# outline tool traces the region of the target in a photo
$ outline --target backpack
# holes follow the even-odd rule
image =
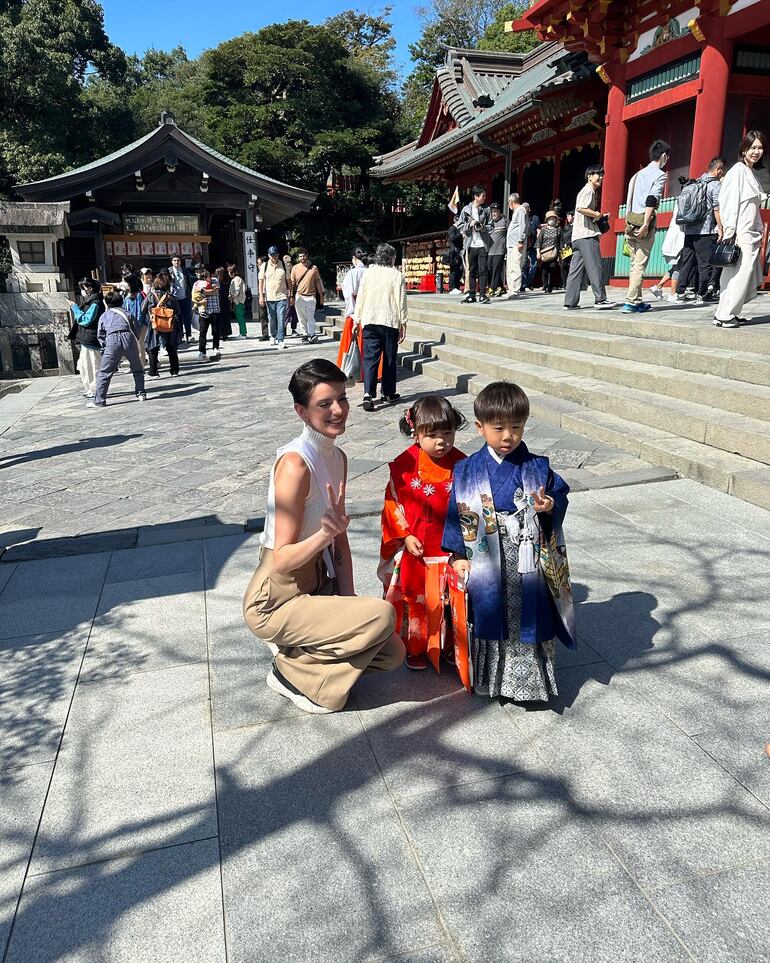
[[[685,183],[677,201],[677,211],[676,222],[681,225],[695,225],[704,222],[709,212],[708,186],[709,182],[691,179]]]

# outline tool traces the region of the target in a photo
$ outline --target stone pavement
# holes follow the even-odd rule
[[[116,403],[104,412],[85,412],[71,383],[59,384],[1,436],[7,466],[50,471],[29,486],[67,482],[60,460],[108,495],[143,499],[145,518],[131,516],[146,544],[123,550],[101,507],[91,506],[115,548],[18,562],[7,552],[0,566],[0,952],[4,963],[45,961],[301,963],[487,963],[491,961],[695,961],[745,963],[770,960],[770,762],[762,750],[768,738],[770,513],[687,480],[633,484],[612,452],[592,451],[581,463],[601,487],[613,476],[624,485],[573,493],[567,527],[581,641],[576,652],[559,651],[559,699],[542,711],[466,695],[449,671],[364,678],[341,714],[308,718],[265,687],[270,655],[242,623],[241,595],[257,561],[258,539],[242,525],[263,504],[265,477],[246,479],[237,512],[220,507],[242,488],[220,486],[221,502],[189,502],[184,494],[264,465],[289,431],[285,377],[306,349],[277,354],[249,349],[166,384],[166,400],[146,405]],[[391,411],[369,417],[354,409],[345,443],[356,472],[350,498],[363,509],[381,498],[383,463],[397,448]],[[359,594],[377,595],[378,519],[371,514],[353,519],[351,536]],[[195,476],[193,488],[145,489],[141,452],[163,457],[174,444],[177,460],[152,471],[152,484]],[[531,436],[566,453],[589,451],[578,438],[549,436],[536,424]],[[54,541],[56,510],[36,501],[40,545]],[[36,459],[8,442],[16,431],[37,436]],[[171,393],[188,402],[177,415]],[[421,382],[403,381],[404,395]]]
[[[106,410],[86,409],[79,377],[37,379],[19,393],[0,398],[0,478],[3,482],[3,510],[0,519],[0,550],[7,548],[5,560],[128,547],[178,539],[181,528],[211,535],[241,530],[248,521],[257,526],[265,508],[268,478],[276,448],[295,435],[297,428],[286,386],[296,365],[315,356],[336,357],[336,343],[329,339],[311,348],[292,341],[290,350],[281,352],[255,340],[227,342],[221,362],[198,365],[193,349],[182,351],[181,378],[148,381],[149,402],[142,406],[134,400],[132,378],[126,371],[115,377]],[[576,490],[676,477],[674,471],[655,468],[627,454],[533,419],[527,433],[531,448],[548,453]],[[396,425],[403,409],[384,408],[368,416],[360,408],[362,389],[360,384],[349,393],[355,409],[344,443],[350,459],[351,497],[359,511],[379,511],[387,477],[387,464],[405,445]],[[430,379],[404,371],[400,387],[405,400],[438,388]],[[469,451],[478,445],[475,430],[471,426],[458,437],[458,444]],[[467,415],[472,413],[472,397],[448,391]]]

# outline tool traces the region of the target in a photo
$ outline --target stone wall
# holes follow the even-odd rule
[[[12,378],[70,374],[75,372],[75,356],[73,346],[67,337],[72,324],[68,296],[63,293],[0,293],[0,378]]]

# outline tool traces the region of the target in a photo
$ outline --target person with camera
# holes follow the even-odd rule
[[[631,261],[628,290],[622,310],[626,313],[641,313],[650,310],[651,304],[643,302],[642,293],[643,276],[653,246],[656,228],[655,218],[657,209],[663,196],[666,180],[665,168],[670,158],[671,146],[663,140],[654,140],[649,149],[650,163],[634,175],[629,183],[626,212],[626,240],[631,253]]]
[[[608,217],[599,210],[598,195],[604,176],[604,167],[598,164],[588,166],[585,173],[586,183],[577,196],[575,204],[575,214],[572,226],[572,256],[566,284],[564,310],[573,310],[578,308],[584,277],[587,276],[595,298],[595,307],[599,309],[607,309],[615,307],[614,302],[608,301],[602,270],[599,241],[602,231],[599,222]]]
[[[476,303],[476,286],[478,281],[479,293],[478,303],[489,304],[491,299],[487,296],[488,276],[488,252],[493,243],[489,231],[491,220],[490,209],[485,206],[486,192],[482,186],[477,185],[472,188],[473,200],[463,208],[458,221],[458,228],[464,236],[464,254],[467,258],[469,278],[468,290],[461,303]]]

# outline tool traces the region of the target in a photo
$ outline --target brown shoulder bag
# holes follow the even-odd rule
[[[151,321],[153,329],[162,333],[167,333],[173,331],[175,313],[173,309],[163,306],[167,298],[165,293],[160,299],[155,307],[151,308]]]

